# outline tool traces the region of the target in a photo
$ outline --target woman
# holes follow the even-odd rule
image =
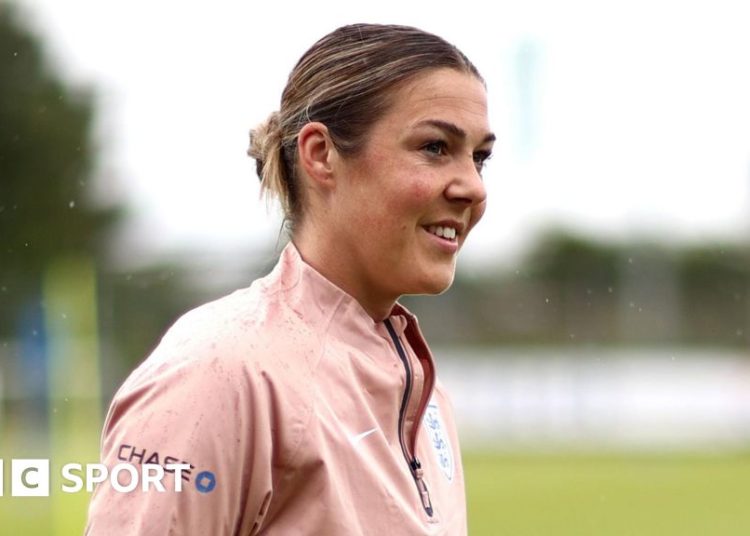
[[[437,294],[448,288],[453,280],[458,250],[483,213],[486,198],[480,172],[494,141],[488,126],[485,86],[475,67],[453,46],[426,32],[401,26],[356,25],[339,28],[316,43],[298,62],[282,95],[280,110],[251,133],[250,156],[255,157],[264,192],[280,198],[292,236],[273,272],[250,287],[188,313],[173,326],[150,357],[128,379],[115,396],[105,425],[102,458],[107,465],[156,463],[166,468],[165,491],[119,493],[106,481],[95,490],[90,509],[88,534],[133,534],[305,534],[326,535],[389,534],[464,534],[466,530],[464,487],[458,444],[450,405],[435,375],[434,363],[414,317],[396,302],[404,294]],[[169,479],[181,480],[183,491],[174,491]],[[181,462],[190,467],[182,473],[171,465]]]

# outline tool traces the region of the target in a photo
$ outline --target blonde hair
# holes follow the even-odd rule
[[[456,47],[437,36],[412,27],[393,25],[357,24],[338,28],[315,43],[300,59],[290,74],[281,98],[280,109],[250,132],[249,156],[256,160],[256,170],[261,182],[261,192],[267,196],[275,196],[280,200],[291,231],[301,218],[303,205],[296,170],[298,132],[306,123],[316,121],[325,124],[335,147],[342,155],[354,155],[363,147],[371,126],[387,111],[391,103],[390,97],[396,85],[426,71],[441,68],[452,68],[482,79],[476,67]]]

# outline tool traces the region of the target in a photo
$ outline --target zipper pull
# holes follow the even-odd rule
[[[433,510],[429,493],[429,491],[423,479],[423,469],[421,468],[421,464],[415,456],[411,463],[415,479],[420,495],[423,507],[429,516],[433,516]]]

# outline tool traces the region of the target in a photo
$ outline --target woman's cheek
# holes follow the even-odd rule
[[[421,179],[412,180],[412,181],[406,194],[412,202],[411,205],[417,208],[423,207],[432,201],[436,195],[433,184],[429,180]]]

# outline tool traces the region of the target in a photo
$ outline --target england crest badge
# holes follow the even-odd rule
[[[452,481],[454,473],[454,459],[451,445],[449,437],[437,403],[432,399],[427,407],[423,419],[424,425],[428,434],[439,466],[448,480]]]

